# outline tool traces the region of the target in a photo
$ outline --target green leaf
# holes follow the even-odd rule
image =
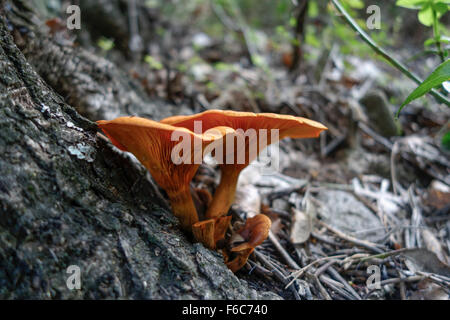
[[[420,9],[426,4],[432,2],[429,0],[398,0],[396,3],[396,5],[410,9]]]
[[[429,27],[433,25],[433,19],[434,19],[432,6],[427,4],[419,11],[418,16],[419,21],[424,25]]]
[[[215,69],[219,71],[233,71],[237,72],[238,70],[238,68],[234,65],[222,62],[217,62],[219,63],[214,64]]]
[[[318,6],[316,2],[310,2],[308,5],[308,17],[313,18],[317,17],[319,14],[319,10]]]
[[[447,131],[443,136],[441,140],[441,145],[443,150],[450,151],[450,131]]]
[[[317,48],[320,48],[322,44],[321,43],[317,38],[314,33],[308,32],[307,31],[305,38],[305,43],[307,43],[307,44]]]
[[[421,85],[414,90],[406,99],[402,104],[397,113],[397,117],[403,108],[403,107],[412,101],[422,96],[428,92],[433,88],[441,84],[446,81],[450,80],[450,60],[447,60],[437,67],[428,77],[428,78],[423,81]]]
[[[103,37],[102,36],[99,40],[98,38],[97,45],[104,51],[108,51],[114,48],[114,40]]]
[[[295,27],[297,23],[296,19],[293,17],[292,16],[289,20],[289,24],[291,27]]]
[[[440,34],[439,39],[431,38],[427,39],[424,43],[424,45],[425,47],[433,45],[437,43],[437,41],[441,42],[442,43],[450,43],[450,37],[446,37],[446,36],[441,35]]]
[[[146,55],[144,59],[144,61],[148,64],[151,69],[161,70],[163,67],[162,63],[157,60],[153,57],[149,55]]]
[[[405,7],[406,8],[419,10],[418,18],[420,22],[426,26],[432,26],[434,17],[433,16],[433,9],[436,13],[437,20],[438,19],[443,16],[449,9],[450,0],[398,0],[396,3],[397,6]]]
[[[350,7],[356,9],[360,9],[364,8],[365,5],[363,1],[361,0],[344,0],[343,2],[349,6]]]
[[[281,15],[282,14],[283,14],[288,11],[288,2],[286,1],[279,1],[277,4],[276,9],[277,13]]]
[[[434,11],[435,10],[437,12],[437,16],[438,18],[442,16],[444,14],[449,10],[449,5],[442,2],[437,2],[433,4]]]

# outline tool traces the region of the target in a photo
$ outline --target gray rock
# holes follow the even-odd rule
[[[384,234],[381,223],[376,215],[374,214],[351,194],[343,191],[329,190],[322,189],[318,194],[317,199],[324,205],[317,209],[324,222],[343,232],[358,238],[374,241],[378,239]],[[365,230],[373,230],[369,232],[360,233],[356,233]]]
[[[385,95],[382,91],[377,90],[373,90],[368,92],[360,101],[361,104],[370,124],[377,132],[386,137],[395,136],[399,134],[399,129],[394,119],[394,115],[389,106],[389,104]]]

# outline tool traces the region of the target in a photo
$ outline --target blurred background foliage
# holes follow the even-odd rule
[[[263,0],[145,0],[146,6],[157,10],[165,17],[175,23],[192,25],[214,38],[220,38],[230,35],[227,26],[216,16],[214,8],[220,7],[232,21],[242,21],[253,35],[252,40],[257,41],[259,32],[263,32],[270,39],[270,43],[274,48],[278,49],[298,41],[292,31],[296,24],[295,10],[301,0],[283,0],[277,1]],[[370,31],[371,36],[379,45],[384,47],[399,48],[418,45],[427,39],[431,38],[432,30],[419,23],[417,18],[411,11],[397,5],[395,1],[349,0],[343,0],[342,3],[346,9],[365,31]],[[310,58],[316,57],[312,48],[330,48],[335,42],[339,43],[340,49],[343,54],[352,54],[376,56],[354,33],[336,13],[335,9],[329,1],[320,0],[318,1],[308,1],[307,18],[305,32],[304,43],[312,52],[305,57]],[[381,11],[381,29],[367,30],[366,21],[370,14],[366,13],[366,8],[373,4],[379,4]],[[439,23],[443,35],[450,36],[450,31],[448,27],[448,17]],[[164,34],[164,30],[159,30],[160,34]]]
[[[343,18],[331,1],[321,0],[97,0],[77,0],[82,9],[82,29],[77,35],[76,41],[86,48],[92,48],[126,69],[140,69],[144,65],[148,72],[167,71],[170,79],[172,69],[186,77],[196,86],[201,82],[207,90],[206,98],[211,102],[226,86],[233,85],[229,81],[210,76],[212,67],[215,72],[242,74],[245,69],[257,70],[263,73],[253,77],[268,79],[264,85],[251,86],[247,80],[240,84],[242,90],[249,89],[249,93],[255,100],[267,96],[268,83],[283,79],[276,84],[279,88],[286,85],[284,80],[290,78],[293,83],[305,76],[308,83],[318,83],[324,72],[359,73],[355,79],[362,82],[369,75],[376,79],[376,85],[383,87],[388,94],[389,102],[398,108],[404,100],[415,88],[415,84],[407,80],[362,40]],[[341,0],[340,2],[357,24],[382,48],[407,65],[410,70],[424,80],[441,62],[449,48],[450,30],[450,17],[446,0],[398,0],[394,1],[352,0]],[[57,16],[64,20],[64,7],[75,1],[61,0],[32,0],[36,7],[46,19]],[[132,21],[129,10],[134,4],[140,13],[146,12],[136,20],[138,24],[138,34],[142,39],[142,50],[130,53],[132,32],[130,28]],[[380,11],[380,28],[369,30],[367,22],[373,13],[367,10],[372,5],[377,5]],[[434,26],[429,14],[429,3],[436,3],[438,17]],[[425,96],[419,99],[420,107],[428,107],[435,102]],[[324,71],[331,54],[336,68]],[[105,13],[111,10],[111,21],[104,21]],[[102,10],[103,21],[98,18],[97,10]],[[381,70],[383,75],[373,75]],[[291,77],[286,77],[285,72],[289,72]],[[141,67],[136,67],[138,61]]]
[[[264,61],[259,55],[263,49],[279,53],[286,53],[292,45],[298,45],[302,50],[302,55],[307,61],[314,62],[319,59],[323,50],[329,50],[334,46],[338,46],[340,52],[345,55],[349,54],[372,59],[379,58],[355,33],[342,19],[330,1],[320,0],[280,0],[276,1],[266,0],[136,0],[138,4],[146,7],[161,19],[170,22],[170,26],[188,27],[190,31],[201,32],[215,40],[222,41],[226,44],[235,41],[241,42],[246,41],[248,46],[253,47],[251,51],[253,64],[265,66],[265,63],[276,63],[280,60]],[[416,14],[404,7],[398,6],[397,1],[343,0],[341,2],[345,8],[364,30],[382,47],[392,49],[409,61],[435,54],[432,47],[433,29],[421,24]],[[60,14],[68,1],[48,0],[32,0],[36,8],[49,18]],[[366,22],[370,14],[365,10],[374,3],[381,8],[381,29],[368,30]],[[439,20],[439,30],[444,40],[450,38],[450,19],[448,13]],[[159,23],[152,31],[157,39],[167,38],[167,33],[174,31]],[[102,37],[97,40],[97,44],[102,50],[114,48],[114,44],[108,42],[114,39]],[[305,1],[307,3],[306,16],[300,22],[296,14]],[[302,23],[304,27],[300,36],[294,32],[298,23]],[[119,0],[119,4],[126,10],[127,0]],[[424,69],[425,74],[430,70]],[[193,46],[198,46],[194,41]]]

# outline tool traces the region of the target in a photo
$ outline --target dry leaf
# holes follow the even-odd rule
[[[435,237],[431,231],[427,229],[423,229],[421,233],[425,244],[426,248],[432,252],[434,252],[441,261],[445,263],[449,263],[449,259],[444,250],[441,244],[437,238]]]
[[[234,203],[240,208],[247,213],[248,217],[253,217],[261,212],[261,197],[257,188],[250,184],[243,185],[239,184],[236,191],[235,199]]]
[[[449,296],[448,293],[446,293],[444,289],[438,285],[427,279],[423,280],[418,283],[418,290],[413,292],[410,298],[410,300],[449,300]]]
[[[401,254],[407,258],[406,264],[409,270],[413,272],[422,271],[422,272],[439,274],[446,277],[450,277],[450,267],[438,259],[436,254],[426,249],[420,248],[415,248],[413,249],[405,249]]]
[[[311,232],[312,226],[311,218],[309,215],[302,211],[292,208],[293,218],[292,224],[290,232],[290,241],[294,244],[299,244],[303,243],[308,240]]]

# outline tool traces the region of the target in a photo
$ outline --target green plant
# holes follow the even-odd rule
[[[151,69],[159,70],[163,69],[163,64],[157,60],[153,57],[149,55],[146,55],[144,59],[144,61],[148,64]]]
[[[441,36],[440,29],[439,20],[449,9],[450,0],[399,0],[395,3],[399,6],[411,9],[418,10],[418,20],[424,25],[429,27],[433,26],[433,38],[429,39],[425,42],[425,46],[436,45],[438,54],[443,62],[448,55],[448,51],[442,48],[442,42],[448,42],[448,38]]]
[[[405,105],[429,92],[432,89],[439,86],[446,81],[450,81],[450,60],[447,60],[436,68],[405,100],[400,107],[397,113],[397,117]]]
[[[447,131],[443,136],[441,140],[441,146],[443,150],[450,152],[450,131]]]
[[[361,37],[375,52],[383,57],[389,63],[418,84],[420,88],[416,89],[417,91],[414,95],[419,94],[416,98],[428,92],[434,96],[438,102],[444,103],[448,106],[450,106],[450,101],[446,95],[441,93],[432,87],[435,84],[442,84],[448,77],[448,69],[445,63],[439,70],[435,70],[425,82],[412,72],[402,63],[396,59],[374,41],[355,21],[345,9],[339,0],[331,0],[335,7],[342,15],[345,20]],[[417,6],[421,10],[435,12],[433,20],[437,24],[438,17],[437,10],[443,14],[443,10],[441,5],[435,5],[438,3],[446,4],[447,8],[450,0],[398,0],[397,4],[401,4],[413,8]],[[402,105],[402,107],[407,104],[406,100]],[[410,101],[414,100],[413,97]]]
[[[114,48],[114,40],[108,38],[102,37],[98,39],[97,44],[103,51],[107,52]]]
[[[433,27],[433,37],[425,41],[424,46],[428,47],[433,45],[437,46],[435,51],[438,55],[443,63],[437,67],[405,100],[401,105],[397,113],[397,117],[403,107],[412,101],[424,95],[434,88],[439,87],[443,83],[450,80],[450,60],[444,61],[448,56],[448,50],[441,45],[448,42],[449,39],[441,34],[439,20],[443,15],[449,11],[450,7],[450,0],[397,0],[396,5],[410,9],[418,10],[418,19],[424,26]]]

